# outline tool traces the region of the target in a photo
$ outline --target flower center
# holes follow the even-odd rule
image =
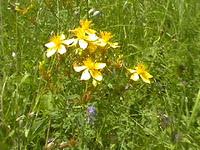
[[[59,48],[62,44],[61,36],[55,36],[52,38],[52,42],[55,43],[56,47]]]
[[[144,74],[145,70],[145,66],[143,64],[139,64],[136,68],[137,74]]]
[[[94,70],[95,68],[94,61],[93,63],[91,59],[87,59],[87,60],[83,62],[86,67],[90,70]]]
[[[102,39],[106,42],[107,42],[113,37],[110,32],[101,32],[100,34]]]
[[[78,39],[85,39],[85,31],[81,28],[76,28],[74,31],[74,32]]]

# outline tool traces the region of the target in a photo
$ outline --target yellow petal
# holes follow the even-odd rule
[[[88,67],[84,66],[77,66],[75,63],[73,67],[76,72],[79,72],[86,69]]]
[[[110,45],[112,48],[116,48],[121,47],[117,44],[119,43],[110,43]]]
[[[132,69],[126,69],[131,73],[136,73],[136,70]]]
[[[87,68],[86,70],[84,70],[81,76],[81,80],[86,80],[90,79],[91,76]]]
[[[146,83],[149,83],[150,85],[150,80],[147,78],[143,78],[145,77],[141,76],[142,80]]]
[[[47,54],[46,54],[48,58],[55,54],[56,53],[56,49],[48,49],[47,52]]]
[[[61,34],[60,37],[61,40],[64,40],[65,39],[65,35],[63,34]]]
[[[88,45],[89,44],[85,41],[81,39],[79,41],[79,45],[82,49],[86,49]]]
[[[154,77],[147,72],[144,72],[144,73],[140,75],[140,76],[145,83],[149,83],[150,85],[150,80],[149,79]]]
[[[101,72],[94,70],[90,70],[90,72],[93,78],[97,80],[97,81],[101,81],[103,78],[102,74],[101,73]]]
[[[95,34],[97,32],[95,30],[91,29],[87,29],[86,32],[88,34]]]
[[[53,42],[50,42],[44,45],[48,48],[52,48],[56,46],[57,45]]]
[[[95,63],[94,69],[103,69],[106,65],[106,63]]]
[[[59,48],[58,53],[62,54],[66,53],[66,49],[64,45],[61,45],[60,50]]]
[[[94,78],[92,82],[92,83],[94,87],[96,87],[98,83]]]
[[[97,43],[97,45],[102,46],[100,47],[105,47],[107,45],[106,41],[105,43],[103,39],[99,39]]]
[[[146,79],[147,78],[153,78],[153,76],[147,72],[145,72]]]
[[[135,80],[133,81],[137,81],[139,79],[139,75],[136,73],[135,73],[131,75],[130,79]]]

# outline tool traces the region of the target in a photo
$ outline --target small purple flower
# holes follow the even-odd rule
[[[93,116],[96,115],[96,108],[93,106],[89,106],[87,110],[88,114]]]
[[[95,119],[97,112],[95,107],[93,106],[89,106],[87,109],[87,116],[88,114],[87,122],[90,124],[94,124]]]

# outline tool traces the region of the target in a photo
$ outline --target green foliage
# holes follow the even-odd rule
[[[196,0],[163,0],[159,1],[153,0],[68,0],[43,0],[27,1],[19,0],[18,2],[12,0],[8,1],[0,1],[0,31],[1,35],[0,50],[0,149],[82,149],[139,149],[200,149],[200,120],[199,104],[200,77],[200,2]],[[52,58],[46,58],[46,49],[44,45],[52,33],[63,33],[69,37],[68,29],[73,29],[79,25],[79,20],[87,17],[94,22],[94,29],[101,31],[109,31],[114,34],[114,38],[119,44],[121,48],[109,51],[108,55],[110,66],[105,68],[103,81],[94,88],[90,81],[79,81],[80,75],[74,71],[71,65],[75,59],[73,53],[61,55],[58,62]],[[148,70],[154,76],[152,84],[146,84],[140,80],[136,82],[129,80],[130,76],[125,67],[132,68],[139,62],[143,62],[148,66]],[[88,106],[95,106],[97,115],[92,116],[88,111]],[[118,56],[123,56],[122,67],[115,67]],[[44,61],[44,73],[42,77],[39,67],[39,62]]]

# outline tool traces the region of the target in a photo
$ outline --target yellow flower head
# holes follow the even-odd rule
[[[74,34],[76,38],[74,38],[67,40],[68,44],[71,45],[77,45],[77,44],[81,47],[79,48],[86,49],[88,46],[89,42],[97,40],[99,38],[95,35],[97,34],[86,34],[86,33],[85,29],[78,27],[80,28],[76,28],[73,30],[71,30]]]
[[[118,44],[119,43],[113,43],[109,41],[113,38],[113,35],[109,32],[102,31],[101,33],[100,31],[100,37],[98,41],[97,40],[97,45],[102,46],[100,47],[104,47],[108,45],[110,47],[115,48],[119,47]]]
[[[57,52],[60,54],[62,54],[66,53],[66,49],[64,45],[64,44],[68,45],[67,39],[66,41],[65,39],[65,35],[63,34],[59,35],[54,36],[51,38],[49,43],[48,43],[44,45],[48,48],[47,51],[47,57],[51,57],[53,55]]]
[[[76,28],[73,30],[72,31],[78,39],[86,39],[85,30],[82,28]]]
[[[92,34],[96,33],[96,31],[92,29],[89,28],[92,26],[92,21],[88,21],[87,19],[85,20],[80,20],[80,24],[82,29],[85,30],[86,33],[88,34]]]
[[[145,66],[143,64],[139,64],[134,68],[136,69],[129,69],[127,70],[131,73],[133,73],[130,78],[131,79],[135,81],[137,81],[139,78],[140,76],[144,82],[149,83],[150,83],[150,78],[153,78],[153,76],[147,72]]]
[[[112,40],[113,35],[109,32],[100,32],[100,36],[105,42],[109,42],[110,40],[111,38]]]
[[[106,63],[97,63],[93,62],[91,58],[89,58],[84,61],[83,62],[84,65],[80,66],[77,66],[76,63],[73,67],[76,72],[84,71],[83,72],[81,76],[81,80],[89,80],[91,77],[98,81],[100,81],[104,78],[103,77],[100,71],[99,70],[103,69],[106,65]]]

